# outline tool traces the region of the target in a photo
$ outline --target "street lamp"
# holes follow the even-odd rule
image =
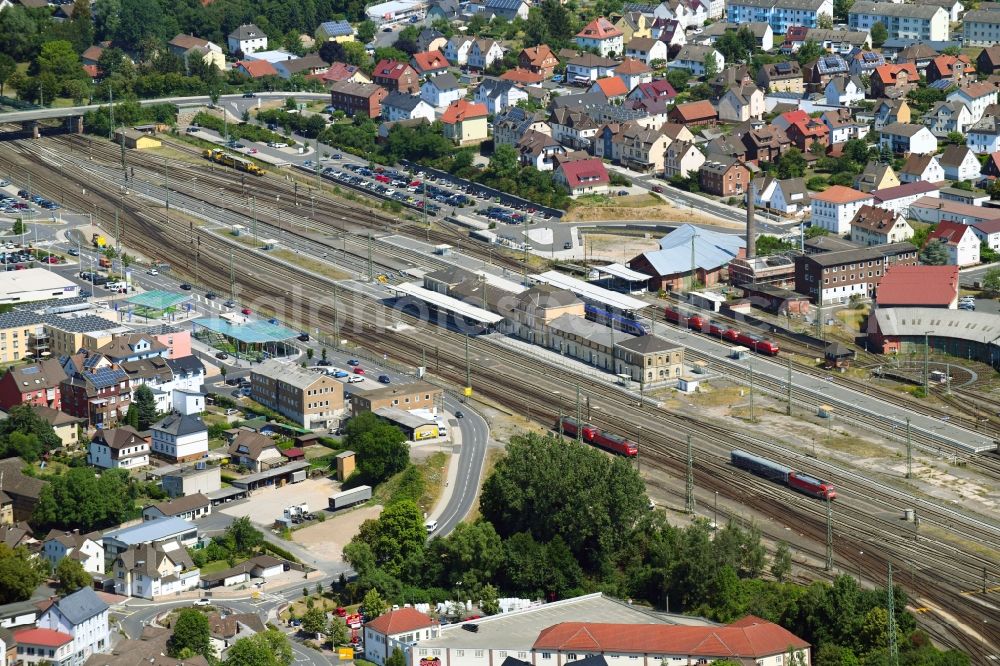
[[[859,551],[858,570],[858,579],[859,587],[862,579],[862,559],[864,554],[863,550]]]

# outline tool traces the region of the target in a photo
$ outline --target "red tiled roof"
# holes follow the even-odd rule
[[[539,67],[543,66],[548,58],[555,58],[555,55],[547,45],[543,44],[538,46],[525,48],[521,51],[526,57],[529,63],[534,66]]]
[[[89,77],[89,78],[94,79],[100,77],[100,72],[99,68],[95,65],[83,65],[82,67]]]
[[[956,63],[961,62],[967,66],[971,66],[971,62],[968,57],[963,54],[955,56],[945,54],[937,57],[932,60],[932,64],[934,64],[938,72],[943,76],[949,76],[953,75],[953,67]]]
[[[421,72],[429,72],[444,69],[450,66],[450,63],[440,51],[427,51],[423,52],[415,53],[412,57],[416,69]]]
[[[941,221],[934,230],[929,235],[927,241],[935,240],[940,240],[949,245],[955,245],[959,243],[966,233],[972,233],[969,226],[961,223],[949,221]]]
[[[385,78],[392,80],[397,80],[405,71],[409,67],[408,63],[394,60],[384,59],[378,63],[373,71],[373,76]]]
[[[608,39],[624,35],[618,28],[605,17],[598,17],[589,23],[576,35],[577,37],[593,39]]]
[[[647,83],[641,83],[637,86],[644,95],[651,98],[656,99],[660,98],[671,99],[675,98],[678,94],[667,79],[658,79]]]
[[[247,72],[252,78],[259,78],[271,75],[277,76],[277,71],[270,62],[259,60],[245,60],[234,63],[233,68],[241,68]]]
[[[604,95],[608,98],[627,95],[629,91],[622,79],[616,76],[599,79],[595,82],[598,87]]]
[[[14,632],[15,641],[19,644],[48,647],[59,647],[73,640],[72,636],[68,634],[54,630],[45,628],[34,628]]]
[[[482,103],[471,103],[464,99],[460,99],[453,102],[447,107],[440,120],[446,124],[453,124],[474,118],[487,117],[488,113],[486,105]]]
[[[520,67],[515,67],[503,73],[499,78],[503,80],[524,84],[531,84],[540,83],[544,78],[542,75]]]
[[[317,76],[324,81],[341,81],[349,79],[357,73],[359,67],[339,62],[335,62],[330,65],[328,70]]]
[[[797,121],[792,124],[801,135],[805,137],[822,137],[829,134],[829,128],[825,123],[809,117],[806,121]]]
[[[675,105],[675,110],[680,115],[683,120],[688,121],[698,120],[717,117],[717,113],[715,108],[708,99],[692,102]]]
[[[640,74],[650,72],[651,68],[641,61],[634,58],[625,58],[622,63],[622,64],[615,68],[616,74]]]
[[[958,293],[959,281],[959,268],[954,266],[903,265],[896,263],[888,269],[877,286],[876,301],[879,306],[949,306],[955,299]]]
[[[283,456],[291,459],[295,458],[304,457],[304,451],[300,448],[296,448],[292,447],[281,452]]]
[[[872,199],[872,195],[847,187],[838,185],[834,185],[822,192],[818,192],[811,195],[812,200],[836,204],[844,204],[868,199]]]
[[[429,616],[414,609],[405,607],[398,610],[388,612],[367,623],[366,627],[387,636],[395,635],[433,626],[439,624]]]
[[[899,74],[904,71],[907,73],[909,82],[914,82],[918,80],[918,76],[915,63],[907,63],[903,64],[895,64],[883,65],[875,68],[873,78],[877,78],[885,85],[894,85]]]
[[[796,109],[796,110],[783,113],[778,116],[790,125],[800,122],[805,122],[809,120],[810,116],[804,111],[800,109]]]
[[[592,185],[605,185],[609,183],[610,179],[606,169],[599,158],[588,158],[564,163],[559,166],[563,173],[570,188]]]
[[[576,622],[561,623],[543,630],[533,645],[535,650],[611,653],[682,654],[692,656],[749,658],[760,658],[783,653],[790,648],[801,649],[808,648],[809,644],[780,626],[751,616],[729,625],[721,627],[705,626],[605,624]]]

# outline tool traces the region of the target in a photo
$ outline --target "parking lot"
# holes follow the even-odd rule
[[[233,506],[224,506],[218,510],[222,513],[235,517],[249,517],[251,521],[268,529],[273,526],[275,519],[281,517],[284,508],[294,504],[306,503],[311,512],[327,508],[329,496],[339,491],[339,484],[327,478],[305,480],[296,484],[290,484],[280,488],[269,487],[253,491],[248,499]]]
[[[0,194],[0,213],[16,215],[33,215],[41,209],[53,211],[59,209],[59,205],[36,194],[31,194],[27,189],[19,189],[15,194],[11,193],[11,182],[7,180],[0,180]]]

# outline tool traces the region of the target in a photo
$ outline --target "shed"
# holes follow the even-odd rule
[[[288,461],[297,461],[305,459],[305,455],[304,451],[300,448],[290,448],[281,452],[281,455],[285,457]]]
[[[347,450],[336,455],[337,473],[337,478],[342,482],[346,480],[354,471],[356,467],[356,456],[355,452]]]
[[[835,341],[827,345],[824,351],[825,365],[828,368],[846,368],[855,357],[856,353],[845,345],[839,342]]]
[[[118,142],[124,141],[125,148],[136,150],[142,150],[162,147],[162,142],[154,136],[134,129],[119,129],[115,134],[115,140]]]

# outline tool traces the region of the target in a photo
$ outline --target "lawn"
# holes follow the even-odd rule
[[[199,569],[202,575],[213,574],[229,569],[230,566],[227,560],[216,560],[207,563]]]
[[[663,203],[661,199],[650,194],[645,194],[616,197],[600,194],[582,195],[575,200],[574,206],[597,207],[646,207],[655,206]]]

